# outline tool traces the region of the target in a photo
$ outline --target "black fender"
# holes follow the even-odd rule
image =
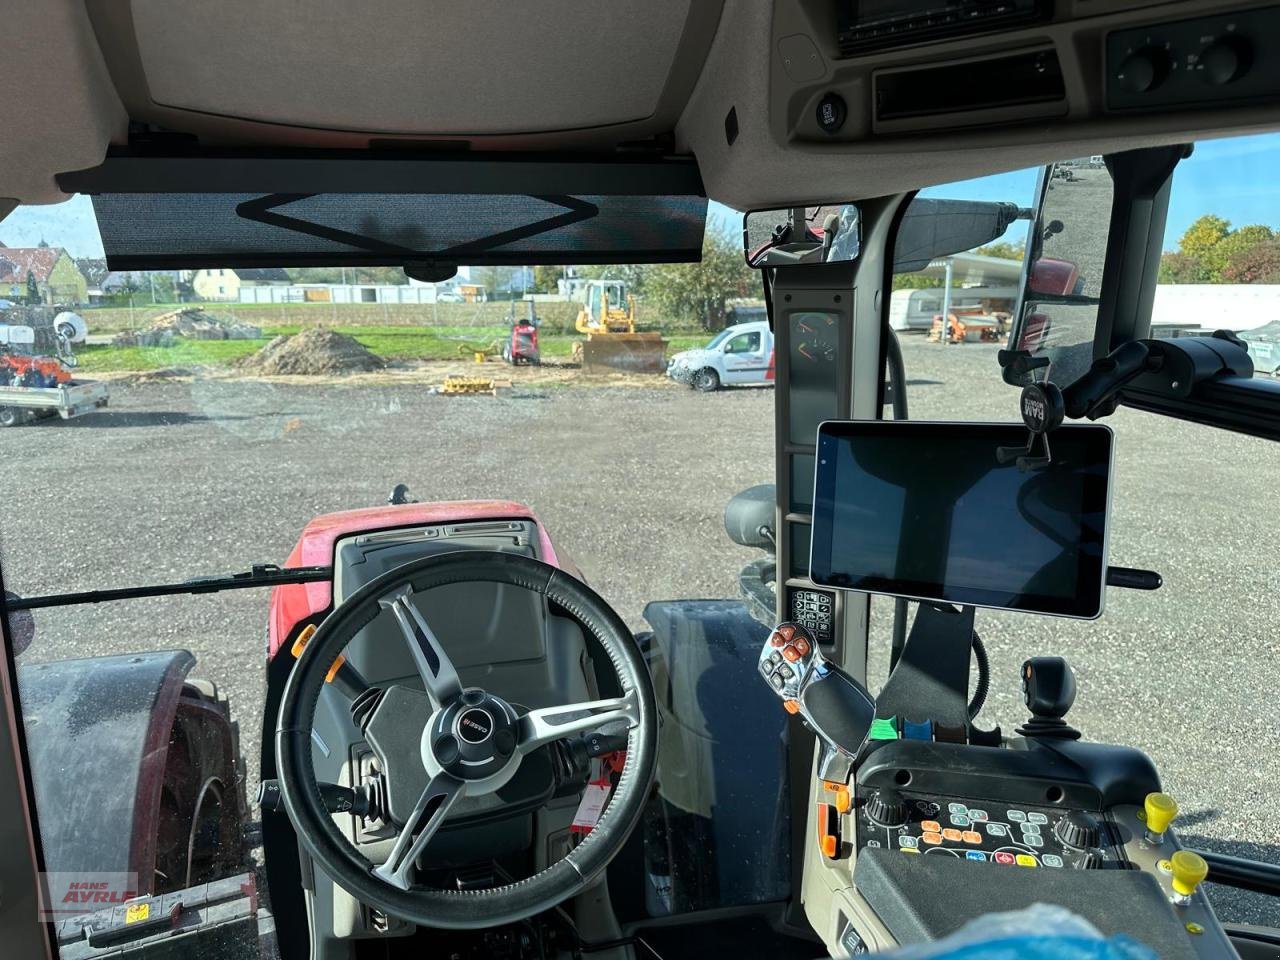
[[[196,658],[184,649],[21,665],[18,670],[18,684],[46,871],[53,873],[136,873],[138,894],[162,893],[236,872],[244,864],[244,777],[235,728],[211,687],[186,682]],[[205,840],[187,853],[194,832]],[[202,831],[195,829],[197,818],[209,818]]]

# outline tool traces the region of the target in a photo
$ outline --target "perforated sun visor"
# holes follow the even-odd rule
[[[59,178],[62,189],[90,194],[109,267],[120,270],[232,267],[446,264],[502,265],[695,261],[700,258],[707,206],[695,165],[659,163],[534,163],[476,160],[246,160],[228,169],[226,159],[178,158],[112,158],[101,167]],[[576,181],[582,192],[566,190]]]

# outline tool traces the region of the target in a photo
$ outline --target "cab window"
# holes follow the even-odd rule
[[[758,331],[737,336],[727,342],[724,349],[724,353],[757,353],[760,347],[761,336]]]
[[[1115,432],[1109,563],[1158,571],[1164,586],[1154,592],[1108,589],[1104,614],[1096,621],[1046,620],[979,609],[974,624],[990,659],[993,693],[974,721],[982,729],[1014,727],[1028,716],[1014,678],[1025,659],[1047,652],[1065,656],[1079,677],[1079,692],[1068,719],[1088,740],[1131,744],[1151,757],[1190,818],[1181,831],[1186,845],[1229,855],[1267,859],[1275,841],[1264,822],[1231,814],[1270,794],[1280,767],[1269,754],[1240,763],[1214,761],[1232,732],[1272,727],[1271,706],[1255,692],[1276,682],[1274,671],[1242,684],[1239,663],[1271,664],[1280,607],[1273,566],[1265,554],[1232,545],[1280,543],[1280,519],[1272,479],[1280,473],[1280,447],[1237,433],[1201,427],[1123,407],[1102,421]],[[1280,134],[1200,143],[1175,170],[1150,330],[1153,338],[1232,329],[1248,344],[1257,376],[1276,376],[1280,357]],[[1018,390],[1002,382],[996,356],[1009,340],[1031,222],[1020,219],[998,241],[952,258],[952,312],[945,342],[937,319],[895,322],[904,361],[909,419],[1018,422]],[[1085,156],[1053,164],[1044,201],[1050,230],[1029,283],[1045,289],[1042,303],[1023,304],[1038,336],[1023,346],[1050,357],[1053,382],[1067,384],[1090,364],[1113,189],[1107,167]],[[931,188],[920,195],[1035,204],[1040,168]],[[1208,893],[1223,921],[1275,923],[1275,903],[1244,891],[1211,884]],[[869,679],[882,685],[887,670],[895,601],[876,597],[872,604]],[[945,264],[931,264],[922,272],[894,276],[894,290],[929,289],[943,293]]]

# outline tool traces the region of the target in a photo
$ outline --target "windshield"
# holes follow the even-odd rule
[[[433,284],[383,267],[108,269],[89,199],[77,196],[54,208],[19,209],[0,224],[0,263],[11,275],[0,323],[31,326],[72,392],[61,406],[16,410],[0,437],[12,489],[24,489],[26,506],[0,521],[0,554],[6,591],[22,597],[138,586],[250,571],[257,564],[328,568],[339,600],[388,560],[454,544],[523,553],[583,576],[636,632],[663,646],[692,622],[680,603],[709,596],[737,611],[737,571],[758,553],[726,539],[720,518],[728,500],[743,487],[773,480],[772,391],[743,390],[718,403],[666,374],[668,356],[722,337],[729,316],[758,302],[758,278],[742,262],[735,212],[723,210],[707,224],[700,264],[460,267],[456,276]],[[278,890],[264,864],[289,821],[254,799],[270,770],[275,713],[299,631],[323,617],[328,582],[277,594],[258,588],[36,610],[16,661],[55,920],[108,908],[127,894],[165,895],[225,878],[229,912],[249,909],[237,890],[251,881],[263,906],[289,913],[298,882]],[[486,644],[485,664],[458,656],[468,682],[508,687],[518,703],[568,702],[584,681],[584,664],[555,656],[558,616],[538,604],[503,602],[481,590],[461,600],[422,606],[442,637],[464,649]],[[709,767],[704,780],[671,779],[635,843],[652,868],[619,894],[632,916],[774,899],[790,888],[785,846],[775,869],[714,893],[672,878],[666,852],[708,820],[716,775]],[[111,842],[84,843],[68,789],[113,811]],[[568,829],[586,781],[536,827],[560,854],[581,839]],[[75,371],[56,360],[54,318],[67,309],[81,317],[87,331],[74,339]],[[763,835],[763,826],[740,823],[718,842],[731,851],[734,837]],[[325,729],[314,763],[333,763],[336,734]],[[330,909],[347,910],[347,933],[374,920],[354,917],[331,886]],[[360,776],[357,759],[328,778]],[[274,857],[296,872],[297,850]],[[213,941],[195,954],[223,958]],[[362,662],[365,679],[387,675]]]
[[[733,334],[732,329],[727,329],[714,336],[706,345],[706,349],[713,349],[719,346]]]

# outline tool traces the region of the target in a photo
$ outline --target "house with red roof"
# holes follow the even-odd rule
[[[42,303],[53,305],[80,305],[88,302],[87,282],[71,256],[64,249],[57,247],[41,246],[32,248],[0,247],[0,298],[21,302],[28,298],[29,277],[33,279],[38,296]]]

